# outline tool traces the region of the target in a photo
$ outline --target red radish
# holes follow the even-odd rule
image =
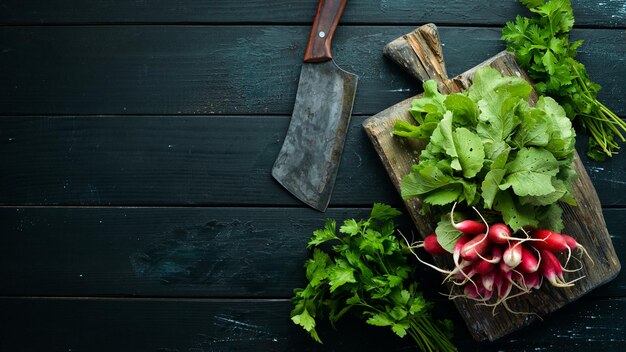
[[[489,300],[490,300],[493,294],[493,290],[487,290],[486,287],[482,293],[483,298],[483,302],[484,300],[485,302]]]
[[[449,273],[444,279],[442,283],[442,284],[448,281],[451,277],[455,276],[456,279],[457,275],[461,273],[461,271],[466,272],[468,272],[467,268],[473,264],[473,262],[462,260],[459,265],[459,266],[456,267],[451,271]],[[464,274],[462,274],[462,277],[465,277]]]
[[[517,283],[523,281],[523,274],[518,271],[502,262],[501,265],[501,271],[503,278],[503,280],[507,281],[513,285],[521,290],[525,291],[526,290],[523,286]]]
[[[510,274],[512,284],[516,287],[522,291],[528,291],[523,274],[519,271],[513,269],[509,272]]]
[[[463,295],[450,297],[452,299],[462,297],[467,299],[471,299],[476,301],[485,302],[491,298],[492,291],[486,291],[485,287],[480,286],[470,285],[465,286],[463,291]]]
[[[493,264],[499,264],[502,258],[502,251],[500,247],[498,246],[493,246],[491,259],[486,258],[480,255],[479,254],[479,258],[486,262],[492,263]]]
[[[488,261],[482,260],[477,260],[474,265],[474,269],[477,273],[481,274],[485,274],[493,271],[495,267],[495,264]]]
[[[562,236],[566,243],[571,249],[575,249],[579,247],[579,245],[576,240],[572,237],[564,234],[560,235]]]
[[[429,253],[433,255],[439,255],[448,253],[439,243],[437,240],[437,235],[434,233],[425,238],[423,244],[424,249]]]
[[[508,267],[513,268],[517,267],[520,263],[522,259],[522,247],[521,242],[512,242],[509,246],[503,253],[503,261]]]
[[[561,265],[555,253],[567,251],[571,254],[571,249],[578,249],[588,255],[584,248],[571,237],[547,230],[533,230],[532,235],[521,229],[524,234],[519,238],[512,236],[510,227],[503,223],[489,225],[479,211],[474,208],[484,223],[471,220],[465,220],[456,224],[453,216],[455,203],[450,214],[452,224],[464,234],[456,240],[452,253],[454,265],[453,270],[445,270],[423,261],[414,253],[419,261],[446,275],[443,281],[453,284],[449,295],[449,299],[462,298],[474,300],[485,306],[493,307],[493,314],[498,306],[502,306],[510,312],[516,314],[535,314],[513,311],[507,301],[512,298],[527,294],[533,289],[541,288],[544,276],[553,285],[559,287],[568,287],[581,278],[566,282],[562,274],[579,270],[569,270]],[[436,255],[449,253],[438,243],[436,234],[429,235],[421,242],[410,245],[405,237],[401,234],[407,244],[409,250],[424,247],[427,252]],[[454,292],[461,294],[453,296]]]
[[[497,291],[499,299],[501,300],[506,299],[510,292],[512,287],[512,282],[511,284],[510,275],[507,279],[507,275],[503,272],[502,275],[498,275],[495,280],[494,283],[496,286]]]
[[[539,276],[538,272],[534,272],[532,273],[524,273],[524,285],[529,289],[536,288],[534,289],[539,289],[541,284],[540,276]]]
[[[452,272],[455,274],[454,277],[457,280],[461,280],[458,282],[453,282],[454,284],[459,285],[465,285],[468,281],[472,281],[472,278],[478,274],[480,274],[474,266],[474,262],[470,261],[462,260],[459,266],[458,270],[456,269]]]
[[[468,235],[464,235],[459,238],[455,244],[453,251],[453,259],[456,267],[459,267],[459,260],[461,256],[461,253],[463,246],[471,240],[472,240],[472,236]]]
[[[591,257],[585,248],[576,241],[573,237],[566,235],[562,235],[566,243],[572,250],[577,249],[586,255],[593,265],[594,263],[593,259]]]
[[[455,202],[450,213],[450,219],[453,226],[458,230],[467,235],[476,235],[487,232],[487,224],[473,220],[464,220],[458,223],[454,223],[454,219],[453,215],[456,204]]]
[[[475,237],[464,245],[461,250],[461,257],[466,260],[472,261],[477,259],[479,255],[484,255],[490,248],[490,243],[487,239],[487,234],[482,234]]]
[[[542,259],[539,270],[542,275],[555,287],[566,287],[573,286],[572,282],[568,283],[564,281],[562,267],[560,263],[556,257],[553,253],[547,250],[540,250],[540,255]]]
[[[494,270],[489,272],[481,275],[481,282],[486,291],[492,291],[493,289],[496,274]]]
[[[483,223],[473,220],[464,220],[458,223],[453,223],[453,226],[458,230],[464,233],[464,234],[473,235],[484,233],[487,229]]]
[[[462,297],[472,299],[477,301],[484,302],[488,301],[492,296],[493,292],[492,290],[488,290],[483,286],[479,283],[478,285],[466,285],[464,288],[464,294],[461,296],[451,297],[455,298]]]
[[[513,268],[509,267],[504,261],[501,261],[499,265],[501,267],[499,268],[502,273],[506,273],[510,272]]]
[[[480,296],[479,291],[477,287],[473,285],[466,285],[464,288],[464,294],[467,298],[478,299]]]
[[[478,274],[475,270],[469,270],[471,271],[466,270],[469,268],[465,268],[454,276],[455,280],[459,280],[454,282],[453,283],[460,286],[464,285],[471,280],[473,280],[472,278]]]
[[[558,253],[572,250],[567,244],[566,240],[562,235],[552,231],[543,229],[540,229],[531,231],[532,238],[543,240],[533,243],[534,247],[541,250],[546,250],[554,253]]]
[[[493,243],[502,244],[506,243],[511,237],[511,230],[506,224],[502,223],[497,223],[492,225],[491,224],[488,234],[489,238]]]
[[[501,261],[502,257],[502,249],[499,247],[495,246],[492,250],[492,260],[496,260],[497,262]]]
[[[522,242],[529,241],[541,241],[539,240],[533,239],[528,236],[524,238],[512,237],[512,233],[510,228],[506,224],[502,223],[497,223],[490,226],[488,232],[489,238],[493,243],[502,244],[506,243],[509,241],[518,241]]]
[[[407,246],[407,247],[417,260],[421,263],[441,273],[446,274],[450,276],[454,273],[451,271],[442,269],[423,260],[411,249],[416,248],[420,246],[412,246],[409,242],[407,238],[401,233],[400,234],[401,236],[405,242]]]
[[[521,246],[521,261],[518,267],[521,272],[526,273],[532,273],[536,272],[539,268],[540,260],[542,259],[536,257],[532,250],[526,246]]]
[[[454,247],[453,254],[453,258],[454,264],[457,269],[461,269],[459,261],[461,254],[462,249],[465,244],[472,240],[472,236],[468,235],[462,235],[457,241]],[[463,283],[470,282],[475,286],[476,285],[469,275],[468,275],[462,270],[460,270],[460,274],[464,276],[466,280],[463,280]],[[451,276],[448,275],[445,280],[446,280]]]

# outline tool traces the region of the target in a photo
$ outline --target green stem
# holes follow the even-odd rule
[[[407,330],[409,334],[417,344],[419,349],[422,351],[426,350],[425,349],[425,347],[421,340],[415,331],[413,327],[411,327]]]
[[[385,264],[385,262],[377,252],[376,255],[378,261],[387,275],[390,275],[390,272]]]
[[[597,100],[589,90],[586,83],[574,65],[570,65],[577,76],[576,77],[578,84],[584,92],[582,97],[599,108],[598,115],[599,118],[590,119],[586,118],[586,124],[592,136],[603,151],[606,154],[610,157],[614,153],[609,149],[615,148],[612,136],[608,135],[604,128],[606,125],[624,141],[623,135],[617,130],[610,119],[601,112],[607,113],[611,119],[616,122],[626,131],[626,125],[622,123],[624,121],[616,121],[613,113],[609,111],[606,107]],[[596,122],[594,131],[591,126]]]
[[[410,328],[408,329],[409,333],[423,351],[435,351],[450,352],[457,351],[455,347],[443,331],[434,322],[430,316],[426,315],[421,315],[410,320]]]
[[[358,304],[360,306],[362,306],[370,309],[377,312],[378,313],[383,313],[385,312],[381,310],[368,304],[364,301],[361,299]]]
[[[595,101],[600,108],[599,112],[606,120],[610,122],[612,126],[616,129],[615,125],[619,126],[623,130],[621,131],[616,131],[616,134],[618,134],[623,142],[626,141],[621,133],[623,131],[626,132],[626,122],[620,118],[614,113],[608,109],[608,108],[598,101]]]
[[[600,121],[604,121],[606,126],[613,131],[613,133],[619,137],[622,142],[626,141],[620,130],[619,131],[615,125],[618,124],[614,121],[609,120],[609,119],[601,109],[598,113],[603,117],[601,118],[596,118]]]

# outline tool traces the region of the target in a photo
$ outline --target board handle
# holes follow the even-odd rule
[[[449,79],[446,70],[442,47],[437,26],[430,23],[422,26],[411,32],[400,37],[386,45],[383,50],[384,55],[406,70],[412,76],[423,82],[430,80],[435,80],[441,93],[446,94],[460,91],[466,88],[464,83],[453,79]]]
[[[320,0],[313,23],[305,53],[304,62],[311,63],[328,61],[332,59],[331,47],[332,39],[340,18],[348,0]]]

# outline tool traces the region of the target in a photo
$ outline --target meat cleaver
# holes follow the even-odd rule
[[[273,167],[272,174],[277,181],[300,200],[315,209],[324,212],[329,203],[339,165],[353,106],[358,77],[338,67],[332,58],[331,49],[332,38],[347,0],[320,0],[306,48],[293,112],[288,130],[284,142]]]

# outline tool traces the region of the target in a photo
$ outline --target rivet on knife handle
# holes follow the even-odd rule
[[[332,59],[331,46],[332,38],[342,13],[345,7],[347,0],[320,0],[312,27],[304,57],[304,62],[324,62]]]

